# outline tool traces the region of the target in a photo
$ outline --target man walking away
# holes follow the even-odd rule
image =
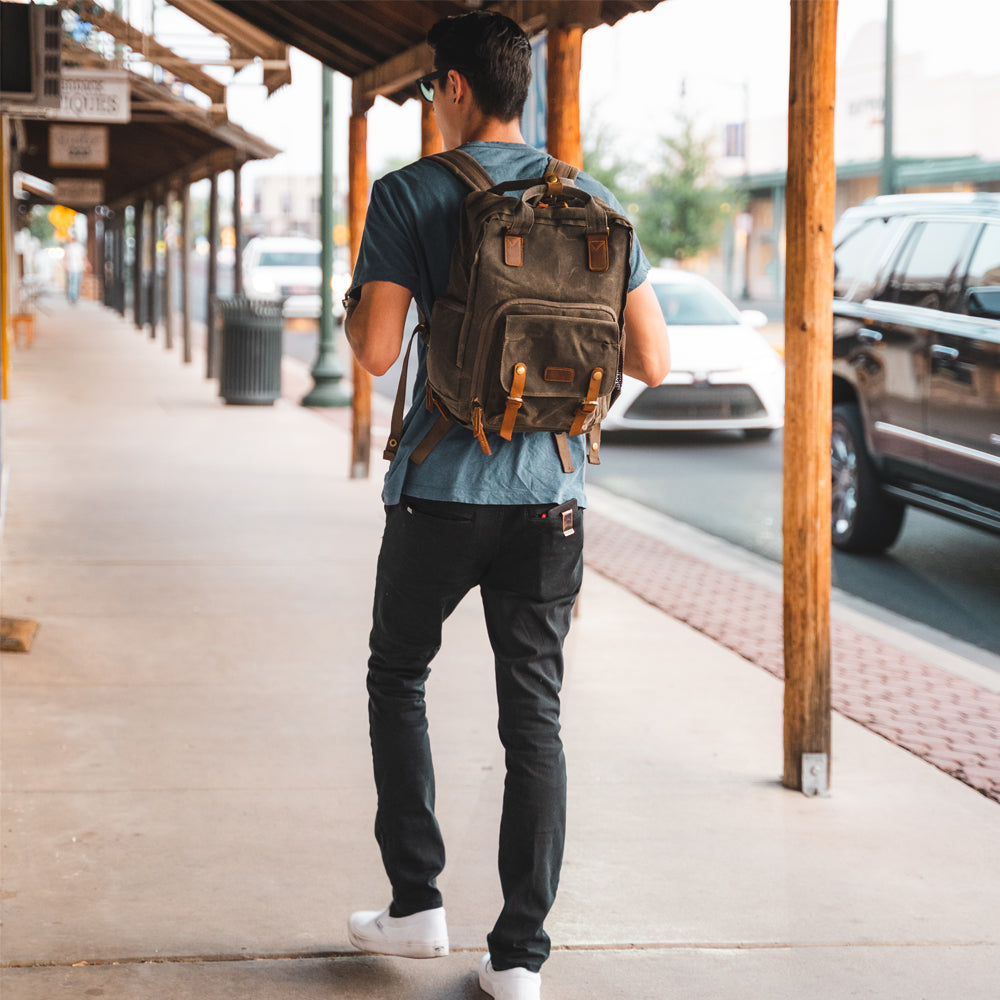
[[[370,732],[377,796],[376,837],[393,893],[388,909],[353,913],[348,924],[351,942],[367,952],[425,958],[448,955],[449,942],[442,896],[435,881],[445,864],[444,846],[434,811],[435,789],[424,697],[430,662],[440,647],[442,623],[470,590],[478,586],[494,654],[500,737],[506,752],[506,778],[499,838],[499,872],[504,903],[491,932],[479,974],[480,987],[498,1000],[539,1000],[541,968],[551,943],[543,925],[555,898],[563,854],[566,811],[566,774],[559,720],[564,643],[582,576],[585,447],[582,436],[568,438],[574,472],[567,473],[548,433],[486,434],[491,455],[465,427],[453,426],[419,463],[410,458],[436,420],[425,406],[426,348],[418,341],[417,390],[383,488],[386,522],[377,571],[368,670]],[[439,162],[425,158],[375,182],[351,290],[347,335],[358,362],[375,376],[387,371],[400,354],[407,310],[413,298],[425,317],[445,291],[466,184]],[[543,177],[549,156],[524,144],[518,124],[530,85],[530,43],[518,24],[494,11],[476,11],[436,23],[428,35],[436,70],[419,82],[425,98],[431,100],[446,149],[462,149],[480,163],[496,183]],[[624,316],[624,371],[651,385],[659,384],[670,366],[665,322],[646,276],[649,265],[635,242]],[[611,193],[585,173],[574,184],[620,210]]]

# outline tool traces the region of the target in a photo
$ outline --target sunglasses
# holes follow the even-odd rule
[[[434,94],[433,83],[438,80],[445,79],[449,70],[439,70],[427,74],[419,78],[416,83],[422,97],[428,102],[433,102]]]

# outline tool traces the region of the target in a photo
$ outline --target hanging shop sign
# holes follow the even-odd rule
[[[55,199],[60,204],[69,206],[92,207],[103,203],[105,189],[103,180],[95,178],[58,178],[55,182]]]
[[[61,103],[59,109],[51,115],[54,120],[88,122],[128,123],[130,119],[130,86],[127,73],[119,71],[103,71],[63,68],[61,76]]]
[[[72,167],[107,168],[109,159],[109,131],[107,126],[95,125],[58,125],[54,124],[49,126],[49,167]]]

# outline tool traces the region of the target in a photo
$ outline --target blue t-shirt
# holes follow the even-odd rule
[[[479,504],[558,504],[575,498],[581,506],[587,505],[584,488],[585,448],[583,435],[568,438],[575,472],[563,472],[551,433],[515,433],[509,442],[495,433],[487,434],[492,456],[485,455],[470,430],[454,425],[419,466],[409,461],[410,455],[436,421],[438,413],[425,407],[426,347],[417,337],[418,364],[412,404],[405,418],[399,447],[386,475],[382,497],[384,504],[397,504],[402,494],[430,499]],[[374,182],[358,259],[353,275],[351,295],[358,296],[362,285],[372,281],[389,281],[409,289],[425,317],[430,317],[435,300],[447,290],[451,252],[457,238],[461,204],[470,188],[444,165],[427,160],[419,160]],[[497,183],[543,176],[549,155],[521,143],[473,142],[460,147],[479,162]],[[622,212],[620,205],[605,187],[583,172],[574,183]],[[644,280],[650,267],[636,240],[632,250],[630,292]]]

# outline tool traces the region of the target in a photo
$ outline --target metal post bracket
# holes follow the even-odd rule
[[[801,790],[806,796],[815,797],[829,797],[828,776],[829,772],[828,755],[824,753],[803,753],[801,757]]]

